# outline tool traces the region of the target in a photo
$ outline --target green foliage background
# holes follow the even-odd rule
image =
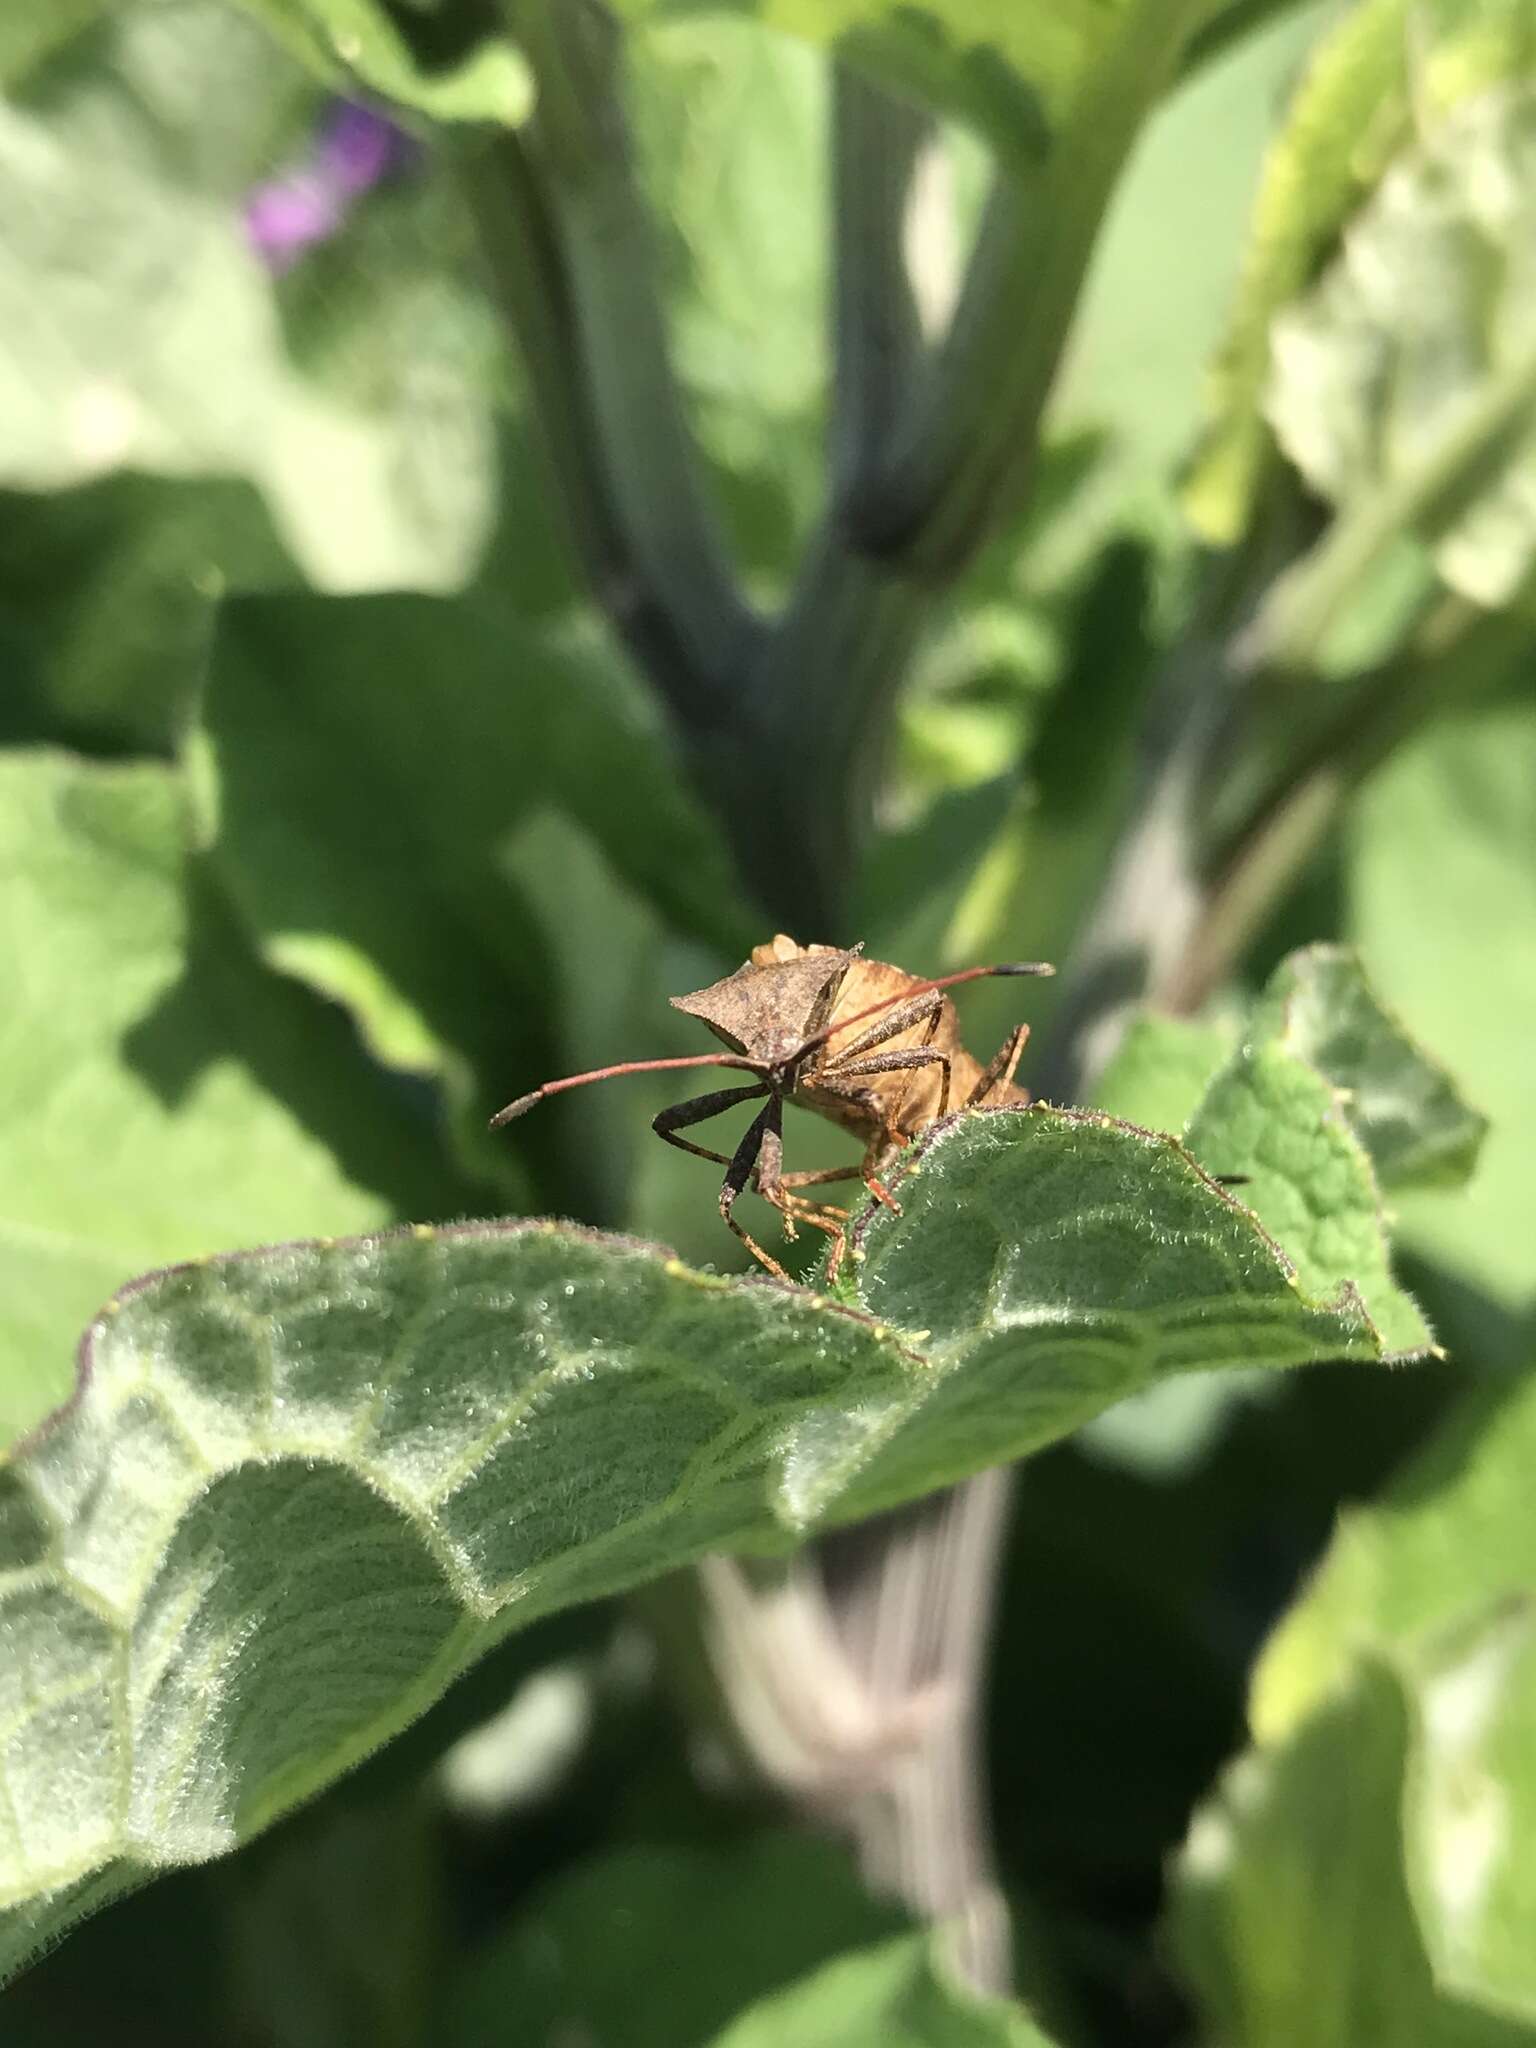
[[[20,0],[0,21],[0,1967],[5,2041],[1514,2048],[1536,2036],[1536,23],[1517,0],[622,5],[624,94],[672,358],[747,622],[660,544],[653,573],[689,633],[740,641],[797,606],[840,444],[827,300],[849,250],[828,245],[846,78],[930,110],[929,155],[905,220],[919,303],[938,321],[971,243],[989,246],[989,157],[1022,221],[996,293],[1002,353],[938,415],[963,457],[946,517],[986,505],[985,542],[850,599],[848,644],[786,639],[786,709],[744,748],[712,700],[664,690],[613,625],[556,485],[567,446],[534,350],[512,347],[486,168],[536,107],[544,6]],[[681,1568],[714,1551],[779,1559],[827,1530],[1025,1456],[987,1703],[990,1810],[1021,1998],[979,2001],[848,1852],[788,1825],[709,1702]],[[1020,1015],[1078,1106],[960,1118],[903,1184],[834,1291],[735,1280],[712,1179],[649,1138],[665,1076],[575,1096],[489,1136],[485,1120],[547,1074],[700,1048],[666,999],[732,968],[799,905],[836,916],[802,938],[941,973],[977,958],[1057,957],[1061,984],[982,983],[962,999],[983,1057]],[[1186,866],[1212,910],[1103,1064],[1070,1050],[1150,758],[1188,695],[1224,707],[1200,730]],[[294,174],[336,94],[389,104],[410,152],[280,275],[256,260],[242,213],[255,186]],[[620,407],[606,444],[617,498],[687,534],[662,407]],[[630,278],[597,266],[593,376],[620,391],[645,348]],[[794,1119],[795,1164],[844,1156]]]

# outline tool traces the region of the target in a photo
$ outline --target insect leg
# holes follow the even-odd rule
[[[925,1044],[931,1039],[937,1029],[945,998],[940,991],[932,990],[897,1007],[837,1051],[828,1064],[829,1068],[840,1065],[851,1056],[867,1051],[925,1020],[930,1024]]]
[[[848,1076],[869,1076],[934,1065],[940,1066],[940,1088],[936,1117],[944,1115],[948,1107],[952,1070],[950,1054],[935,1049],[914,1048],[883,1051],[843,1063],[832,1070],[818,1085],[835,1085]],[[910,1136],[898,1127],[896,1120],[905,1104],[904,1094],[889,1114],[880,1107],[878,1097],[870,1096],[889,1140],[897,1146],[906,1146]]]
[[[778,1096],[771,1096],[754,1119],[727,1165],[727,1171],[720,1190],[719,1206],[722,1219],[763,1266],[777,1277],[788,1281],[791,1276],[750,1235],[733,1215],[734,1205],[758,1167],[761,1155],[767,1145],[771,1158],[781,1155],[781,1106]]]
[[[693,1155],[721,1164],[731,1164],[730,1156],[692,1143],[675,1135],[675,1131],[701,1122],[741,1102],[762,1096],[767,1091],[764,1083],[712,1092],[662,1110],[652,1121],[653,1131],[666,1142]]]
[[[842,1243],[844,1212],[831,1205],[818,1204],[792,1193],[782,1170],[782,1137],[781,1115],[773,1118],[766,1129],[756,1171],[757,1192],[784,1215],[786,1232],[793,1239],[795,1222],[802,1222],[821,1230]],[[852,1176],[853,1169],[843,1168],[792,1176],[790,1180],[801,1186]]]
[[[1025,1023],[1016,1027],[980,1076],[967,1099],[965,1107],[978,1106],[999,1086],[1006,1087],[1012,1083],[1021,1052],[1029,1034],[1029,1025]]]

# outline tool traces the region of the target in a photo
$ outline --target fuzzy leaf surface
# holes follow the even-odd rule
[[[240,1254],[150,1277],[125,1291],[85,1336],[75,1402],[18,1449],[3,1478],[6,1790],[0,1893],[12,1906],[4,1955],[11,1966],[79,1911],[157,1868],[222,1854],[336,1775],[422,1710],[464,1666],[516,1625],[671,1570],[710,1549],[779,1547],[1050,1442],[1122,1396],[1190,1369],[1380,1357],[1382,1341],[1347,1288],[1330,1304],[1303,1295],[1278,1247],[1171,1142],[1095,1116],[1034,1109],[975,1114],[941,1127],[906,1190],[904,1213],[868,1224],[857,1271],[860,1311],[771,1285],[713,1280],[647,1247],[551,1225],[482,1224]]]

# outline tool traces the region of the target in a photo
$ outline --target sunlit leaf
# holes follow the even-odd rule
[[[937,1135],[896,1216],[870,1224],[856,1271],[864,1315],[770,1285],[711,1280],[648,1248],[552,1225],[482,1225],[251,1253],[154,1276],[120,1295],[87,1337],[75,1404],[23,1449],[5,1477],[8,1668],[24,1676],[7,1753],[8,1820],[0,1889],[18,1903],[6,1950],[14,1961],[79,1910],[155,1868],[221,1854],[332,1777],[423,1709],[457,1671],[515,1625],[674,1568],[710,1548],[783,1544],[1050,1442],[1124,1394],[1202,1366],[1378,1357],[1381,1341],[1347,1291],[1331,1306],[1304,1297],[1277,1249],[1175,1146],[1097,1117],[1031,1109],[963,1117]]]

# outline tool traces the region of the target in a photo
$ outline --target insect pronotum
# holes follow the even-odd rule
[[[630,1061],[547,1082],[505,1106],[491,1120],[492,1129],[508,1123],[553,1094],[620,1075],[715,1066],[743,1071],[754,1079],[673,1105],[655,1116],[652,1129],[670,1145],[726,1167],[719,1195],[720,1216],[765,1268],[782,1279],[790,1276],[735,1218],[735,1204],[748,1185],[781,1213],[789,1239],[803,1223],[833,1238],[830,1271],[835,1274],[844,1250],[847,1210],[803,1191],[857,1178],[887,1207],[899,1207],[880,1176],[911,1138],[951,1108],[1030,1101],[1013,1077],[1029,1028],[1018,1024],[985,1068],[961,1044],[957,1013],[944,990],[987,976],[1050,975],[1055,969],[1037,961],[980,966],[929,980],[862,956],[862,947],[803,946],[782,934],[757,948],[737,972],[700,991],[670,999],[674,1007],[699,1018],[728,1049],[724,1053]],[[864,1155],[857,1166],[784,1173],[781,1118],[786,1101],[821,1114],[863,1141]],[[677,1134],[728,1109],[756,1100],[763,1102],[733,1153],[713,1151]]]

